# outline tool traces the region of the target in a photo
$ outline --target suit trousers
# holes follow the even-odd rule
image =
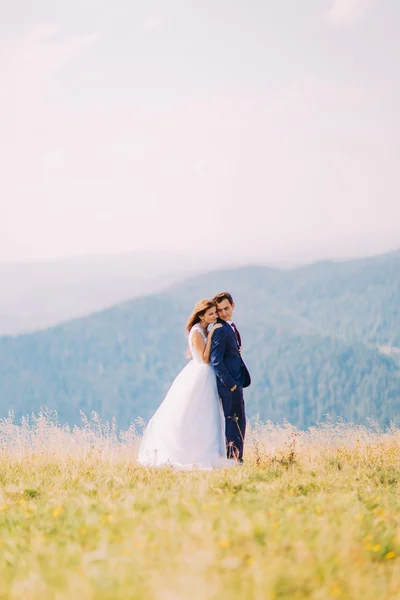
[[[219,384],[218,390],[222,403],[226,424],[225,430],[227,449],[227,457],[242,460],[243,456],[244,441],[246,426],[246,418],[243,391],[243,387],[237,387],[234,392]]]

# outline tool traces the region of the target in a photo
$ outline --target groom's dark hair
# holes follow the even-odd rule
[[[224,300],[227,299],[232,306],[234,302],[232,295],[228,292],[225,291],[220,293],[215,296],[214,295],[213,301],[214,303],[219,304]]]

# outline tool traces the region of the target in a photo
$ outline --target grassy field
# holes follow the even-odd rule
[[[10,418],[0,424],[0,599],[158,599],[162,600],[251,599],[311,599],[398,600],[400,596],[400,431],[379,432],[335,422],[301,433],[289,426],[254,425],[248,436],[245,466],[214,472],[174,472],[170,469],[148,470],[136,466],[138,434],[134,427],[117,437],[115,429],[91,422],[71,431],[52,424],[48,417],[42,416],[30,424],[15,425]]]

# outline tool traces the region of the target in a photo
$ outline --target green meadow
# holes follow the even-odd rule
[[[301,433],[292,427],[257,423],[249,430],[244,466],[216,471],[177,472],[169,468],[154,470],[136,466],[139,432],[133,427],[120,435],[112,428],[86,422],[81,428],[61,428],[43,415],[32,423],[14,424],[11,419],[3,420],[0,429],[0,598],[5,600],[124,599],[191,600],[224,599],[291,600],[314,599],[395,600],[400,598],[400,432],[394,428],[384,431],[331,422]]]

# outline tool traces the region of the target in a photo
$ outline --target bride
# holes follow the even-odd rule
[[[210,469],[218,467],[231,466],[237,463],[226,458],[225,425],[223,410],[217,389],[216,376],[209,362],[213,332],[223,325],[217,324],[217,311],[215,303],[204,298],[196,304],[186,326],[189,348],[192,359],[177,376],[160,406],[146,427],[139,451],[138,463],[145,466],[157,466],[169,465],[179,469]]]

